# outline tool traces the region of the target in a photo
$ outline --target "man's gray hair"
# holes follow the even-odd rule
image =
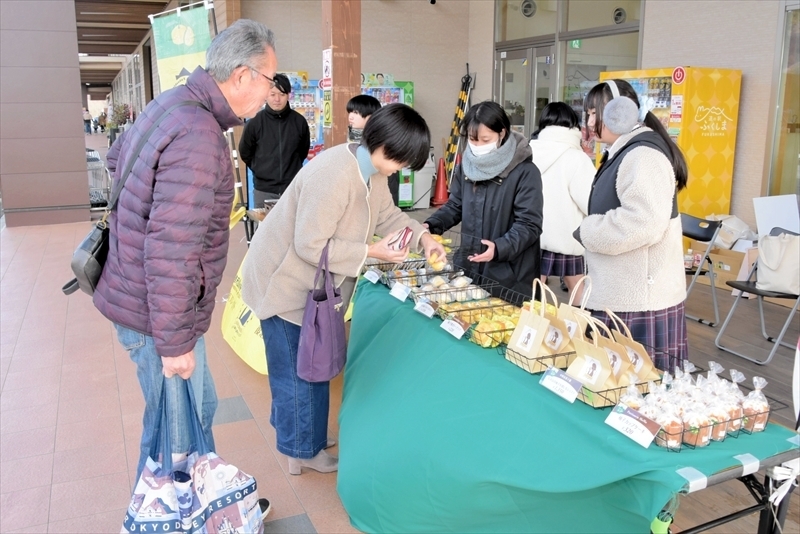
[[[215,37],[206,52],[206,71],[218,82],[224,82],[228,80],[236,68],[242,66],[256,68],[255,59],[263,55],[267,46],[275,50],[274,35],[263,23],[248,19],[239,19]]]

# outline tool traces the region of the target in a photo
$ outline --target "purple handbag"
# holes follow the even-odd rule
[[[343,368],[346,360],[346,347],[343,303],[340,292],[334,285],[333,276],[328,268],[328,243],[322,252],[314,280],[314,288],[308,294],[301,327],[297,358],[297,372],[299,377],[308,382],[327,382],[339,374]],[[324,287],[318,290],[318,284],[321,272],[324,272]]]

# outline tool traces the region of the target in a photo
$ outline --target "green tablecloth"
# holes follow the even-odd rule
[[[603,423],[609,410],[596,410],[578,401],[571,405],[538,385],[539,375],[533,376],[506,361],[498,353],[452,337],[439,326],[440,320],[428,319],[413,310],[412,302],[401,303],[389,295],[387,288],[362,281],[357,292],[344,379],[343,401],[339,415],[341,447],[337,490],[355,528],[369,532],[495,532],[644,533],[664,504],[687,483],[675,470],[691,465],[708,475],[739,464],[732,456],[749,452],[761,460],[797,446],[787,440],[797,435],[778,425],[769,425],[765,432],[727,440],[702,449],[669,452],[653,444],[646,450]]]

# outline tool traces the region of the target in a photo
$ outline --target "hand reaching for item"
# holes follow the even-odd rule
[[[436,259],[443,261],[446,257],[446,252],[444,246],[433,238],[428,232],[421,235],[420,243],[425,253],[426,259],[431,263],[431,257],[433,253],[436,253]]]

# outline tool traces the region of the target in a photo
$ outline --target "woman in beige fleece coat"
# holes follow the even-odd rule
[[[592,290],[587,306],[609,325],[610,321],[604,310],[609,309],[617,314],[629,327],[634,338],[647,347],[658,369],[671,371],[689,357],[684,310],[686,288],[683,260],[681,223],[677,207],[677,192],[687,184],[687,168],[683,156],[657,118],[645,109],[640,109],[637,94],[625,80],[610,80],[594,87],[586,97],[587,128],[593,129],[599,140],[610,146],[595,177],[588,205],[588,214],[574,235],[585,248],[585,257],[592,282]]]
[[[314,278],[323,248],[328,244],[329,267],[342,294],[344,309],[348,306],[356,281],[367,258],[374,258],[383,262],[400,263],[406,258],[410,248],[397,251],[390,248],[387,243],[397,231],[409,226],[414,232],[410,247],[424,251],[427,258],[434,251],[443,258],[445,251],[420,224],[410,218],[394,205],[387,184],[387,176],[406,167],[419,170],[428,158],[430,134],[424,119],[414,110],[402,104],[391,104],[375,112],[366,124],[361,144],[348,143],[325,150],[302,168],[266,219],[259,226],[242,267],[242,297],[260,320],[267,354],[272,403],[270,422],[276,428],[277,450],[288,456],[290,473],[299,475],[303,466],[325,473],[337,470],[339,461],[323,450],[334,444],[327,437],[329,402],[329,383],[309,383],[297,377],[297,351],[301,324],[307,295],[314,285]],[[372,235],[385,236],[376,243],[372,243]]]

